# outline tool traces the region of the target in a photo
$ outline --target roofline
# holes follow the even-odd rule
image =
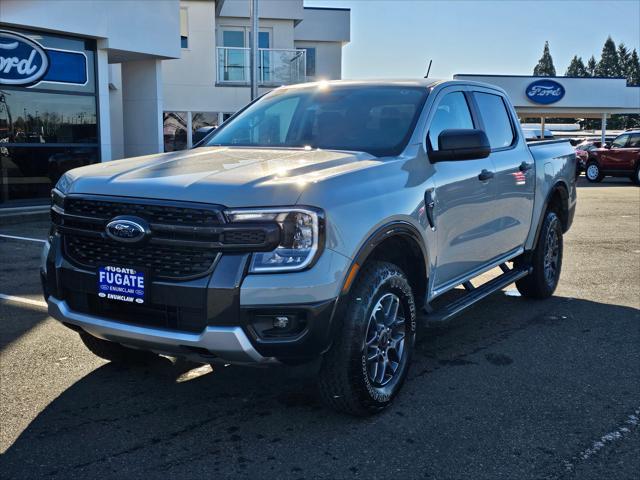
[[[543,79],[550,78],[558,78],[581,79],[611,79],[626,80],[626,77],[604,77],[600,76],[588,77],[566,76],[546,76],[524,75],[518,75],[496,74],[485,74],[463,73],[458,73],[453,76],[472,76],[495,77],[504,77],[527,78],[539,78]]]
[[[350,8],[338,7],[303,7],[303,9],[307,10],[327,10],[344,11],[348,11],[352,10]]]

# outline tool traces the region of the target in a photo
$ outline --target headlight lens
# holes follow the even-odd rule
[[[55,189],[62,193],[63,195],[67,193],[69,188],[71,184],[71,180],[69,178],[67,174],[63,174],[58,181],[55,186]]]
[[[281,241],[277,248],[269,252],[257,252],[253,254],[250,266],[250,272],[256,273],[294,271],[301,270],[308,266],[315,258],[321,248],[323,231],[321,223],[323,217],[321,212],[307,208],[292,208],[277,209],[248,209],[230,210],[225,213],[230,222],[256,222],[267,221],[279,223],[281,231]]]

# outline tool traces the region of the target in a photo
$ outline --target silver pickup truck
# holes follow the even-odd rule
[[[396,397],[408,372],[419,320],[443,321],[514,281],[522,296],[543,299],[553,294],[561,272],[563,235],[571,226],[576,205],[575,152],[568,142],[552,141],[527,145],[506,92],[490,85],[461,81],[322,82],[279,88],[250,104],[202,140],[195,149],[91,165],[67,172],[52,191],[52,228],[43,255],[41,275],[50,315],[78,333],[88,348],[100,357],[119,362],[137,361],[159,353],[190,358],[205,363],[316,365],[320,395],[330,407],[359,416],[379,412]],[[476,277],[499,266],[502,274],[481,285]],[[446,293],[461,285],[463,294],[445,302]]]

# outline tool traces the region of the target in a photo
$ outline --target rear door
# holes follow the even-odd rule
[[[497,253],[494,245],[486,239],[491,233],[495,213],[491,207],[494,197],[491,179],[484,178],[494,173],[494,166],[490,158],[473,160],[440,161],[433,164],[435,189],[430,189],[425,192],[425,202],[427,206],[433,201],[432,213],[434,222],[437,250],[435,261],[436,265],[433,286],[435,291],[446,288],[464,276],[486,265]],[[438,135],[445,129],[467,129],[478,128],[477,123],[472,116],[468,93],[465,86],[444,88],[438,95],[428,121],[429,129],[426,140],[427,151],[438,150]],[[479,177],[484,172],[483,179]]]
[[[495,199],[493,203],[495,233],[490,240],[500,254],[504,255],[523,246],[529,233],[533,211],[535,179],[534,161],[524,140],[519,137],[517,124],[507,99],[494,90],[474,86],[473,93],[474,104],[479,114],[480,127],[487,133],[491,147],[491,158],[496,170],[493,186],[495,193]]]

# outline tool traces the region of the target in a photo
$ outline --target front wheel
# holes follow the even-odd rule
[[[631,177],[632,182],[636,185],[640,185],[640,161],[639,161],[637,166],[636,167],[635,172]]]
[[[345,314],[331,349],[325,355],[319,376],[319,390],[324,403],[335,410],[353,415],[364,416],[379,412],[389,405],[400,390],[407,374],[416,336],[416,309],[412,289],[404,273],[396,266],[388,262],[370,261],[362,270],[350,294]]]
[[[595,183],[601,182],[604,177],[599,166],[596,162],[590,162],[586,168],[585,175],[588,181]]]
[[[556,212],[551,210],[546,213],[535,250],[525,256],[517,263],[519,267],[528,267],[532,269],[529,275],[516,282],[517,289],[524,297],[543,299],[550,297],[556,289],[559,279],[561,270],[563,253],[563,236],[561,222]]]

